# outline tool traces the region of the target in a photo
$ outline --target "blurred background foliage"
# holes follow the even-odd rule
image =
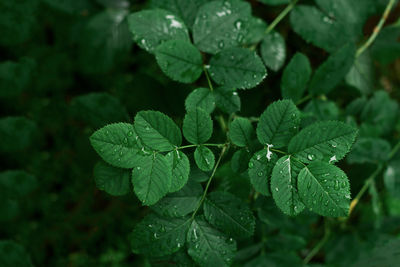
[[[207,85],[204,77],[195,85],[184,85],[171,81],[162,73],[152,55],[134,45],[125,19],[129,13],[157,5],[157,1],[111,0],[1,0],[0,8],[0,241],[0,265],[29,266],[29,261],[38,266],[139,266],[145,261],[130,252],[127,235],[146,212],[132,193],[119,197],[112,197],[97,189],[93,177],[93,167],[98,160],[87,138],[97,129],[109,123],[122,121],[131,122],[137,110],[152,109],[162,111],[181,123],[184,111],[184,99],[194,88]],[[397,139],[400,128],[396,100],[400,100],[400,23],[396,25],[385,28],[362,63],[371,81],[360,87],[360,81],[346,80],[326,99],[314,100],[300,107],[308,116],[304,123],[328,119],[351,119],[362,111],[361,137],[381,137],[391,140]],[[376,210],[371,210],[369,204],[361,205],[350,226],[339,230],[328,244],[322,259],[327,263],[344,264],[353,262],[372,245],[366,241],[400,233],[400,193],[398,183],[393,192],[380,196],[375,205]],[[257,208],[259,218],[268,225],[270,257],[283,248],[300,250],[317,241],[322,235],[321,219],[308,213],[293,219],[285,216],[267,199],[260,198]],[[269,103],[281,98],[280,89],[281,71],[270,71],[267,79],[255,89],[240,92],[241,102],[241,116],[258,116]],[[326,59],[328,54],[319,48],[307,43],[292,31],[287,18],[276,28],[286,39],[287,62],[297,50],[307,54],[314,69]],[[349,158],[349,163],[356,162],[351,168],[342,163],[351,181],[353,192],[357,192],[365,179],[374,169],[370,162],[359,162],[363,149],[359,146],[359,151]],[[218,185],[240,195],[244,182],[226,164],[217,173]],[[282,11],[282,6],[268,6],[256,1],[249,1],[253,6],[253,14],[270,22]],[[369,36],[386,4],[384,0],[377,0],[374,9],[363,30],[365,36]],[[397,6],[387,24],[395,24],[400,10]],[[245,260],[253,252],[248,248],[236,257]],[[385,143],[374,151],[385,151]],[[358,88],[368,93],[362,98]],[[399,164],[391,163],[398,173]],[[376,187],[384,187],[380,179]],[[254,246],[253,253],[260,249]],[[389,177],[385,181],[393,184]],[[275,1],[283,4],[289,1]],[[377,131],[376,124],[382,125]],[[365,153],[372,150],[368,146]],[[314,3],[309,0],[302,3]],[[224,180],[228,176],[233,179]]]

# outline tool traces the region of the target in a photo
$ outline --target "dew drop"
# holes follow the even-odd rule
[[[275,191],[278,192],[279,190],[278,186],[277,188],[276,186]]]
[[[249,162],[249,168],[253,168],[254,167],[254,163],[253,162]]]
[[[224,41],[222,40],[218,42],[218,47],[221,49],[225,48],[224,47]]]
[[[259,177],[263,176],[263,172],[259,172],[258,175]]]
[[[311,161],[315,159],[315,155],[311,154],[308,154],[307,157],[307,159]]]
[[[238,21],[235,21],[234,25],[237,30],[240,30],[242,25],[242,21],[240,20],[236,20]]]
[[[128,136],[132,136],[133,134],[132,130],[131,132],[130,130],[128,133]]]
[[[338,180],[335,180],[334,188],[335,190],[339,190],[340,189],[339,182]]]

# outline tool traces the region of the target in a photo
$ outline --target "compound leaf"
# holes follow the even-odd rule
[[[182,140],[181,131],[171,118],[160,112],[156,111],[139,111],[135,117],[134,126],[137,134],[143,142],[146,145],[155,150],[162,151],[168,151],[172,150],[181,145]]]
[[[102,162],[97,163],[94,169],[94,176],[96,185],[98,189],[103,190],[109,194],[115,196],[121,196],[127,194],[130,190],[130,171],[128,170],[114,167],[106,163],[101,161]]]
[[[158,9],[151,10],[143,10],[129,15],[128,20],[129,28],[133,35],[133,40],[142,48],[152,53],[162,42],[169,40],[182,40],[190,42],[187,28],[182,20],[169,11]]]
[[[191,221],[190,217],[184,218],[178,218],[162,217],[155,214],[150,214],[144,218],[141,222],[136,225],[130,236],[130,241],[132,250],[134,253],[143,254],[154,257],[169,255],[174,253],[184,246],[188,229]]]
[[[197,165],[199,168],[200,169],[204,171],[211,171],[215,164],[215,158],[214,154],[208,147],[202,146],[198,146],[195,151],[194,155],[195,161]]]
[[[192,109],[200,108],[211,114],[214,110],[216,105],[214,94],[207,88],[198,88],[194,90],[186,97],[185,104],[186,111],[188,111]]]
[[[188,111],[184,119],[183,124],[183,133],[185,137],[190,143],[195,144],[202,144],[210,139],[213,131],[213,123],[210,115],[202,109],[198,108],[196,109],[192,109]]]
[[[242,147],[250,146],[252,142],[252,139],[254,135],[254,129],[249,120],[245,118],[235,118],[231,124],[230,126],[229,133],[229,137],[233,144]]]
[[[334,162],[341,160],[349,152],[358,132],[355,128],[342,122],[336,121],[326,121],[315,123],[303,129],[295,136],[291,139],[287,151],[301,161],[307,163],[315,161]]]
[[[201,51],[213,54],[230,47],[237,46],[241,44],[247,32],[248,22],[251,16],[251,8],[250,4],[239,0],[229,0],[225,1],[212,1],[202,6],[198,12],[193,27],[193,39],[195,44]]]
[[[250,179],[250,181],[256,191],[266,196],[270,196],[270,191],[269,180],[274,166],[277,161],[278,157],[274,154],[267,148],[259,151],[254,154],[249,163],[248,172]]]
[[[168,161],[163,155],[159,154],[154,154],[142,158],[140,162],[139,161],[137,165],[132,171],[132,183],[134,188],[134,192],[144,205],[152,205],[159,201],[163,197],[167,194],[171,186],[172,175],[172,171],[171,166]]]
[[[350,204],[350,189],[348,179],[346,175],[342,170],[335,166],[324,162],[314,162],[302,169],[299,174],[298,179],[298,188],[301,199],[308,208],[322,216],[337,217],[348,216]]]
[[[301,201],[297,189],[297,177],[303,166],[302,164],[294,159],[290,156],[284,156],[278,160],[273,170],[271,178],[271,192],[277,206],[287,215],[294,216],[298,214],[303,210],[305,206]]]
[[[273,147],[280,148],[286,146],[291,138],[297,133],[300,122],[300,112],[291,100],[281,100],[270,104],[260,117],[259,122],[257,126],[257,135],[258,139],[262,144],[267,145],[272,145]]]
[[[202,63],[202,57],[199,50],[189,42],[181,40],[170,40],[163,43],[156,48],[155,53],[156,59],[163,72],[169,77],[174,80],[184,83],[191,83],[197,80],[200,76],[203,70]]]
[[[236,251],[236,244],[235,240],[223,234],[207,223],[202,217],[194,219],[188,231],[187,237],[188,253],[197,264],[208,267],[217,267],[230,266]]]
[[[90,140],[92,146],[102,159],[113,166],[123,168],[133,168],[142,157],[139,153],[141,149],[137,142],[137,137],[133,125],[126,123],[116,123],[114,124],[110,124],[98,130],[91,135]]]
[[[151,207],[155,212],[163,216],[174,217],[180,217],[185,216],[194,211],[198,205],[203,191],[202,186],[198,183],[189,181],[182,189],[177,192],[166,195],[164,198]]]
[[[354,62],[355,58],[355,47],[353,43],[348,43],[336,52],[331,55],[316,71],[310,83],[309,91],[314,94],[327,94],[339,84],[350,70]]]
[[[166,158],[172,170],[172,175],[171,186],[169,190],[169,192],[175,192],[181,189],[187,182],[189,177],[190,169],[190,163],[188,157],[182,152],[177,150],[169,152],[166,156]]]
[[[286,58],[286,50],[285,41],[281,34],[277,32],[272,32],[265,36],[261,43],[260,48],[261,55],[264,62],[267,67],[276,72],[283,66]]]
[[[211,57],[209,70],[212,78],[218,84],[234,88],[245,89],[249,89],[258,85],[266,76],[267,72],[261,58],[253,51],[243,48],[234,47],[226,49]]]
[[[204,203],[204,215],[208,222],[223,232],[235,238],[243,238],[252,236],[255,228],[255,219],[247,204],[242,201],[242,200],[227,192],[213,192],[208,195],[206,200]]]
[[[290,99],[294,102],[298,102],[300,100],[304,93],[311,76],[312,71],[310,63],[306,55],[300,53],[296,53],[293,57],[289,63],[285,68],[283,73],[281,83],[281,87],[282,97],[285,99]]]

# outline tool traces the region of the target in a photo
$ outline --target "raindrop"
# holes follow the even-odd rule
[[[339,190],[340,189],[339,182],[338,180],[335,180],[334,188],[335,190]]]
[[[222,40],[218,42],[218,47],[221,49],[225,48],[224,47],[224,41]]]
[[[276,187],[275,190],[277,193],[279,190],[279,188]]]
[[[234,24],[235,28],[238,30],[240,30],[242,25],[242,21],[241,20],[237,20]]]
[[[156,232],[155,232],[153,236],[154,236],[155,239],[158,239],[159,238]]]
[[[132,136],[133,134],[132,130],[131,132],[130,130],[128,133],[128,136]]]
[[[315,159],[315,155],[311,154],[308,154],[307,157],[307,159],[311,161]]]
[[[253,168],[254,167],[254,163],[253,162],[249,162],[249,168]]]
[[[338,147],[337,146],[337,143],[335,142],[331,142],[331,146],[334,148]]]
[[[151,130],[150,129],[149,126],[146,126],[145,129],[147,131]]]
[[[242,34],[238,34],[237,40],[238,42],[242,42],[244,37],[244,35]]]
[[[263,176],[263,172],[259,172],[258,175],[259,177]]]

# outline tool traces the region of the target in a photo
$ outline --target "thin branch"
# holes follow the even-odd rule
[[[372,34],[369,38],[365,43],[365,44],[360,47],[357,51],[356,54],[356,58],[358,58],[375,40],[380,32],[388,17],[393,7],[396,0],[389,0],[389,1],[381,18],[379,22],[375,28],[374,29]]]

